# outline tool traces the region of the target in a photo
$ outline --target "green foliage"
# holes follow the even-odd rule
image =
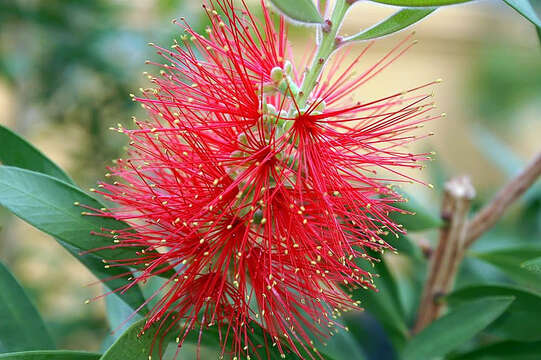
[[[504,0],[507,4],[513,8],[519,13],[535,25],[536,27],[541,28],[541,19],[533,7],[529,0]]]
[[[288,0],[270,0],[271,3],[285,15],[291,19],[303,23],[322,23],[323,21],[319,12],[315,6],[312,0],[298,0],[294,1]]]
[[[395,212],[390,215],[391,219],[397,223],[402,225],[409,231],[420,231],[443,226],[443,222],[439,216],[433,211],[428,210],[425,206],[416,201],[413,197],[402,191],[394,190],[400,193],[407,201],[394,204],[394,207],[407,211],[410,214],[402,214]]]
[[[36,351],[20,352],[4,354],[0,354],[0,359],[3,360],[98,360],[101,356],[100,354],[85,352],[76,351],[58,350],[50,350],[48,351]]]
[[[403,9],[398,11],[386,19],[375,25],[356,34],[346,38],[345,41],[357,41],[373,39],[388,35],[404,29],[419,21],[433,12],[437,8],[430,8],[428,9]]]
[[[541,342],[531,342],[527,343],[510,341],[503,341],[481,347],[470,352],[457,355],[450,358],[450,360],[538,360],[541,353]]]
[[[529,271],[537,274],[541,274],[541,257],[536,257],[526,261],[521,264],[521,267]]]
[[[445,298],[452,307],[462,303],[486,297],[499,296],[511,296],[516,299],[507,309],[502,317],[495,321],[491,326],[491,331],[496,335],[511,340],[523,341],[528,342],[541,340],[541,323],[539,320],[541,317],[541,295],[533,292],[516,287],[507,285],[485,284],[479,284],[466,287],[455,291]]]
[[[444,316],[435,321],[410,340],[403,352],[403,360],[409,360],[430,359],[444,355],[455,349],[473,337],[495,320],[510,306],[514,299],[513,297],[488,297],[463,304],[454,309]]]
[[[473,0],[371,0],[371,1],[384,4],[397,6],[412,7],[430,7],[443,6],[463,3],[468,2]]]
[[[536,257],[541,257],[541,247],[537,246],[518,246],[484,252],[472,252],[471,255],[500,269],[511,278],[517,282],[532,288],[541,289],[541,274],[532,272],[525,268],[521,267],[521,264]]]
[[[72,180],[64,171],[37,149],[20,136],[4,126],[0,125],[0,142],[3,146],[0,152],[0,162],[4,165],[13,166],[34,171],[40,173],[46,174],[63,181],[73,184]]]
[[[55,346],[50,336],[40,315],[32,304],[22,288],[14,277],[4,265],[0,262],[0,352],[12,352],[28,350],[49,349],[54,349]]]

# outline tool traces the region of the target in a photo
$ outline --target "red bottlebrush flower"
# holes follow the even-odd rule
[[[263,22],[259,22],[245,9],[234,9],[231,0],[213,0],[206,10],[211,23],[205,36],[197,34],[183,21],[183,45],[175,44],[171,49],[157,48],[166,61],[158,78],[150,77],[156,88],[143,90],[143,96],[134,98],[149,112],[149,121],[135,121],[136,129],[117,129],[131,139],[127,159],[119,159],[109,173],[120,180],[111,184],[103,183],[101,193],[119,206],[98,214],[127,222],[132,228],[116,233],[114,247],[140,247],[157,252],[144,251],[130,263],[118,261],[119,265],[144,265],[144,269],[133,278],[134,284],[171,270],[175,273],[164,286],[161,297],[148,315],[146,328],[161,323],[160,333],[177,331],[179,347],[191,331],[203,332],[210,326],[216,327],[222,343],[222,355],[229,347],[231,357],[254,354],[253,349],[276,343],[283,355],[286,350],[281,344],[285,343],[294,353],[312,353],[312,340],[327,336],[338,324],[337,314],[358,307],[342,289],[342,284],[373,289],[372,275],[357,266],[356,259],[371,261],[366,249],[381,251],[392,248],[380,237],[389,232],[398,233],[404,231],[389,219],[389,212],[398,211],[393,204],[404,200],[390,187],[391,182],[413,181],[400,173],[400,168],[418,168],[427,155],[405,152],[404,146],[416,138],[408,133],[430,118],[427,113],[432,107],[427,95],[418,93],[425,86],[372,101],[351,103],[348,96],[398,57],[410,45],[407,38],[379,62],[359,75],[354,75],[351,70],[361,62],[359,56],[344,71],[338,70],[346,55],[337,55],[304,106],[298,100],[301,78],[289,58],[284,19],[275,27],[263,2]],[[265,329],[265,344],[255,344],[248,339],[254,325]]]

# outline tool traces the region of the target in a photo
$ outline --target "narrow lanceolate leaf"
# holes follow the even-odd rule
[[[471,255],[498,268],[511,278],[517,282],[532,288],[541,289],[541,274],[533,272],[521,266],[521,264],[533,258],[541,257],[541,247],[537,246],[518,246],[484,252],[471,252]]]
[[[20,136],[4,126],[0,125],[0,144],[3,144],[0,148],[0,162],[4,165],[12,166],[26,169],[41,173],[46,174],[66,182],[73,184],[72,180],[64,171],[37,149]]]
[[[370,314],[378,320],[393,343],[396,348],[401,348],[405,344],[408,333],[408,329],[405,320],[403,305],[400,301],[397,285],[388,267],[380,254],[369,253],[369,255],[381,260],[375,263],[373,270],[380,276],[374,278],[374,283],[378,291],[367,291],[363,289],[355,289],[352,293],[352,299],[361,302],[361,306]],[[344,320],[349,327],[353,328],[356,321],[355,317],[345,315]],[[358,262],[360,266],[367,270],[368,266],[363,262]]]
[[[513,297],[490,297],[466,303],[454,309],[446,315],[434,322],[410,340],[403,353],[403,360],[408,360],[431,359],[445,355],[473,337],[495,320],[510,306],[514,299]]]
[[[521,267],[529,271],[537,274],[541,274],[541,257],[537,257],[526,261],[521,264]]]
[[[58,166],[32,145],[21,137],[5,127],[0,126],[0,143],[4,145],[0,150],[0,161],[2,164],[29,170],[48,175],[57,179],[68,183],[74,185],[70,177]],[[55,238],[64,248],[90,270],[94,275],[100,279],[106,279],[128,273],[130,270],[124,267],[117,267],[106,270],[100,258],[93,254],[80,254],[83,249],[75,244]],[[124,302],[133,310],[140,306],[145,301],[138,286],[135,286],[120,295]],[[111,289],[115,289],[122,288],[128,284],[127,279],[122,277],[107,281],[106,285]]]
[[[496,343],[481,347],[467,353],[458,354],[451,357],[449,360],[539,360],[539,354],[541,354],[541,342],[527,342],[529,343],[510,341],[503,341]]]
[[[0,166],[0,204],[19,217],[41,230],[83,251],[110,246],[114,243],[103,236],[93,236],[91,232],[99,232],[103,230],[114,230],[125,229],[127,225],[114,219],[82,215],[82,208],[77,204],[83,204],[92,208],[98,209],[104,206],[74,186],[46,175],[24,169],[6,166]],[[104,259],[131,259],[137,256],[134,252],[138,249],[117,248],[97,251],[92,253]]]
[[[115,295],[111,295],[106,297],[106,311],[107,317],[112,333],[113,338],[115,339],[119,337],[130,326],[141,319],[140,315],[133,315],[134,309],[131,307],[119,297]]]
[[[371,0],[371,1],[384,4],[391,5],[407,7],[433,7],[449,5],[458,4],[468,2],[473,0]]]
[[[26,295],[23,289],[7,268],[0,262],[0,341],[3,351],[8,352],[43,349],[54,349],[54,344],[49,334],[46,329],[43,321],[39,314]]]
[[[541,28],[541,19],[534,8],[529,0],[504,0],[507,4],[513,8],[523,16],[539,28]]]
[[[519,341],[540,341],[541,339],[541,305],[541,296],[537,293],[516,287],[507,285],[493,285],[481,284],[466,287],[455,291],[446,297],[446,300],[451,307],[454,307],[464,303],[485,297],[502,296],[511,296],[515,297],[515,301],[511,304],[502,317],[493,323],[490,327],[490,332],[499,337]]]
[[[344,41],[357,41],[373,39],[382,37],[404,29],[419,21],[437,9],[433,8],[428,8],[426,9],[404,9],[400,10],[386,19],[375,25],[356,34],[346,38]]]
[[[293,20],[304,23],[319,23],[324,22],[320,14],[312,1],[313,0],[270,0],[271,3],[281,12],[285,15]]]
[[[117,360],[122,359],[137,360],[160,359],[160,343],[164,352],[169,344],[176,346],[175,339],[179,332],[172,330],[165,337],[155,336],[158,329],[158,325],[153,325],[143,333],[141,333],[145,323],[144,318],[135,323],[117,339],[115,343],[104,353],[100,360]],[[258,359],[281,360],[282,356],[278,350],[278,346],[271,346],[269,336],[264,337],[262,328],[254,326],[247,334],[251,343],[261,345],[256,348],[257,354],[251,354],[251,359]],[[202,333],[192,331],[185,339],[184,345],[193,344],[197,344],[217,354],[220,352],[220,336],[225,336],[225,331],[220,335],[216,326],[204,328]],[[302,357],[302,359],[292,353],[288,350],[286,358],[296,360],[314,358],[320,355],[323,360],[334,360],[326,354],[320,353],[317,355],[310,353],[299,345],[298,349]],[[227,346],[231,346],[231,335],[229,339]],[[289,347],[284,343],[282,348],[289,349]],[[181,348],[179,359],[183,357]]]
[[[97,360],[100,358],[100,354],[85,352],[78,351],[58,350],[47,350],[43,351],[35,351],[19,352],[4,354],[0,355],[0,360]]]

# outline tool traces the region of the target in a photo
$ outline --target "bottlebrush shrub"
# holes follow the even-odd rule
[[[142,95],[133,99],[148,111],[148,120],[135,120],[135,129],[117,128],[130,139],[127,157],[118,159],[107,175],[117,181],[101,183],[98,192],[117,205],[93,214],[125,221],[131,228],[100,234],[113,238],[111,248],[134,247],[143,248],[133,260],[108,261],[108,266],[131,266],[143,269],[133,277],[131,286],[172,270],[174,274],[167,280],[147,318],[145,330],[158,323],[157,339],[175,331],[179,348],[191,331],[203,333],[208,326],[218,328],[223,355],[248,358],[255,348],[277,346],[283,357],[289,350],[297,354],[312,352],[313,341],[333,334],[340,325],[339,314],[359,307],[343,289],[349,287],[374,288],[372,275],[359,267],[359,261],[373,261],[366,250],[381,252],[392,248],[381,236],[405,231],[388,217],[404,199],[393,190],[392,184],[416,181],[401,173],[403,168],[419,168],[429,154],[412,154],[403,147],[418,137],[409,134],[423,122],[439,116],[431,116],[431,95],[422,91],[432,83],[375,100],[352,101],[352,93],[383,70],[413,44],[409,36],[374,65],[362,65],[363,53],[345,65],[349,51],[339,51],[307,95],[301,89],[304,65],[296,68],[288,42],[286,24],[282,17],[276,25],[262,2],[263,20],[258,20],[245,8],[235,9],[231,0],[213,0],[203,7],[211,23],[204,34],[197,34],[183,18],[178,23],[184,30],[181,40],[170,48],[155,47],[164,60],[158,77],[148,76],[154,87],[142,90]],[[256,344],[248,340],[254,324],[265,330],[265,343]]]

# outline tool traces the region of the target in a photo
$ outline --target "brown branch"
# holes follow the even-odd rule
[[[541,152],[526,167],[526,168],[500,190],[490,203],[483,208],[470,222],[465,247],[467,248],[473,244],[480,236],[497,222],[505,212],[509,206],[523,194],[526,190],[530,188],[541,175]]]
[[[453,285],[456,272],[463,256],[464,244],[466,239],[468,226],[467,218],[470,208],[470,203],[475,193],[468,177],[460,177],[451,180],[445,184],[445,192],[442,205],[441,216],[447,223],[441,230],[439,243],[431,259],[428,275],[419,308],[417,321],[414,328],[415,333],[419,332],[437,318],[441,313],[443,305],[437,301],[438,296],[446,294]]]

